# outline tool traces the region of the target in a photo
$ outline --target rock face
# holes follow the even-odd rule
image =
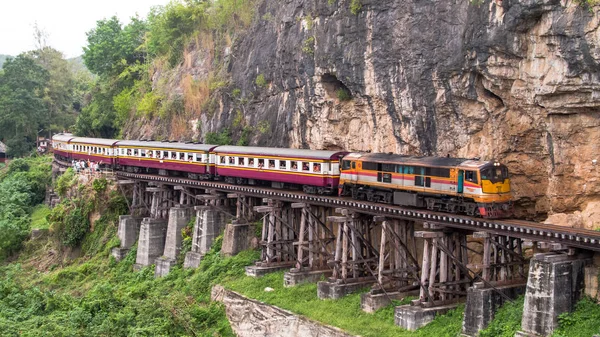
[[[198,118],[188,123],[186,136],[201,136],[229,127],[239,131],[245,126],[251,144],[319,149],[346,149],[350,150],[497,159],[507,164],[512,173],[513,190],[520,216],[543,218],[548,214],[584,210],[590,202],[600,202],[600,165],[592,161],[600,159],[600,7],[586,8],[573,0],[485,0],[478,5],[466,0],[361,0],[362,7],[355,16],[349,9],[350,0],[263,0],[258,4],[255,22],[230,48],[220,51],[226,65],[223,70],[230,79],[229,86],[212,94],[210,114],[200,108],[196,113]],[[205,78],[213,66],[202,57],[208,53],[198,49],[189,53],[199,59],[185,62],[177,71],[168,72],[172,78]],[[176,85],[174,91],[186,94],[181,81],[169,80]],[[139,136],[139,129],[132,128],[129,135]],[[162,79],[159,73],[153,77],[157,83]],[[347,101],[344,92],[352,96]]]
[[[292,313],[273,306],[244,297],[235,292],[226,290],[222,287],[218,285],[212,288],[211,294],[212,300],[218,301],[224,304],[227,316],[233,330],[236,335],[242,337],[257,337],[261,336],[280,337],[353,337],[339,329],[323,325]]]

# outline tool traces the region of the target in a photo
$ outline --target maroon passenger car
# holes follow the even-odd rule
[[[165,175],[169,172],[184,172],[189,177],[193,179],[209,179],[214,175],[215,171],[213,156],[209,153],[217,146],[203,144],[150,141],[139,141],[125,140],[117,142],[116,146],[117,166],[133,172],[157,172]]]
[[[258,184],[266,182],[277,188],[284,188],[288,186],[301,186],[306,193],[330,194],[337,191],[340,173],[340,159],[349,152],[295,149],[237,146],[219,146],[214,149],[217,170],[216,171],[217,176],[230,183],[245,184]]]
[[[110,139],[76,137],[69,140],[69,147],[72,152],[71,158],[75,160],[81,160],[97,162],[103,166],[108,166],[112,167],[114,163],[114,145],[119,141]]]

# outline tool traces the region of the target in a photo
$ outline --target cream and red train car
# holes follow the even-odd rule
[[[115,145],[117,159],[116,164],[117,169],[123,169],[127,171],[136,172],[158,173],[163,175],[167,175],[171,173],[183,174],[192,179],[211,179],[215,173],[215,164],[214,155],[210,153],[217,145],[171,142],[145,141],[138,141],[126,140],[124,141],[118,141]]]
[[[56,158],[63,161],[71,161],[71,156],[72,148],[69,142],[75,137],[70,134],[57,134],[52,137],[52,146],[55,159]]]
[[[341,171],[339,193],[342,197],[348,195],[356,199],[408,206],[425,207],[431,210],[474,215],[491,218],[506,217],[512,213],[509,173],[505,166],[493,161],[481,161],[457,158],[431,157],[419,157],[385,154],[351,153],[343,158]]]
[[[329,151],[294,149],[237,146],[219,146],[214,149],[216,164],[216,177],[223,179],[228,183],[243,184],[267,184],[273,187],[280,188],[295,187],[302,188],[305,193],[331,194],[337,191],[340,173],[339,168],[341,158],[349,152],[341,151]]]
[[[81,160],[95,162],[99,163],[102,166],[108,166],[112,167],[115,163],[115,145],[119,140],[95,138],[75,137],[69,140],[70,158],[72,160]]]

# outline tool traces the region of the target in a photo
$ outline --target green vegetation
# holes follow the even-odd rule
[[[35,158],[13,160],[10,164],[8,170],[0,178],[0,234],[0,262],[5,258],[14,253],[20,249],[23,241],[28,236],[30,229],[30,215],[34,207],[43,201],[45,194],[45,188],[50,182],[50,170],[49,157],[33,157]]]
[[[259,88],[264,88],[267,84],[267,82],[263,74],[259,74],[256,78],[255,83]]]
[[[226,128],[221,130],[221,131],[217,133],[213,132],[207,132],[206,135],[205,142],[206,144],[219,145],[231,145],[232,143],[231,134],[230,129]]]
[[[357,15],[360,11],[362,9],[362,5],[361,0],[351,0],[350,5],[350,10],[352,14]]]
[[[314,36],[310,36],[303,42],[302,49],[303,52],[310,55],[314,54],[314,50],[315,40]]]
[[[347,89],[341,88],[337,90],[336,89],[336,94],[337,98],[341,101],[348,101],[352,99],[352,97],[350,93]]]
[[[497,312],[494,319],[487,328],[480,332],[480,337],[513,337],[518,330],[520,330],[523,311],[524,297],[522,296],[513,301],[504,303],[502,307]]]
[[[368,337],[399,336],[441,336],[454,337],[459,333],[462,326],[462,315],[465,308],[461,307],[443,316],[438,317],[434,322],[415,332],[409,332],[394,325],[394,305],[407,304],[410,299],[400,302],[396,301],[391,305],[378,311],[374,314],[369,314],[362,311],[360,307],[360,293],[352,294],[338,300],[320,300],[317,296],[317,284],[306,284],[291,288],[284,288],[283,283],[283,272],[269,274],[259,279],[248,277],[240,277],[223,283],[226,288],[236,291],[250,297],[294,312],[320,322],[342,328],[350,333]],[[263,290],[267,287],[273,288],[275,291],[267,292]]]
[[[4,139],[8,149],[8,155],[14,157],[23,156],[34,148],[37,136],[62,131],[74,123],[76,114],[80,111],[84,92],[89,81],[89,75],[86,71],[79,69],[65,59],[61,53],[40,43],[39,49],[21,54],[14,58],[3,59],[0,74],[0,139]]]
[[[50,224],[47,220],[47,216],[52,212],[47,206],[42,204],[35,207],[31,215],[31,229],[48,229]]]
[[[571,313],[566,313],[559,316],[559,328],[555,330],[553,337],[585,337],[595,335],[600,333],[600,306],[593,300],[587,297],[585,297],[579,301],[575,308],[575,311]]]

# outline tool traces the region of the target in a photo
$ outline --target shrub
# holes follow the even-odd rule
[[[64,174],[59,177],[56,181],[55,191],[60,197],[64,198],[69,190],[69,189],[73,187],[77,181],[77,177],[74,170],[72,168],[68,168]]]
[[[362,4],[360,0],[351,0],[350,6],[350,10],[352,14],[356,15],[359,13],[362,8]]]
[[[255,83],[258,87],[262,88],[266,86],[267,84],[267,82],[263,74],[259,74],[256,78]]]
[[[337,96],[340,101],[348,101],[352,99],[352,97],[350,93],[347,89],[341,88],[337,90],[336,93]]]
[[[106,191],[108,184],[108,180],[103,177],[93,180],[92,186],[94,191],[97,193],[95,194],[101,194],[105,191]]]

